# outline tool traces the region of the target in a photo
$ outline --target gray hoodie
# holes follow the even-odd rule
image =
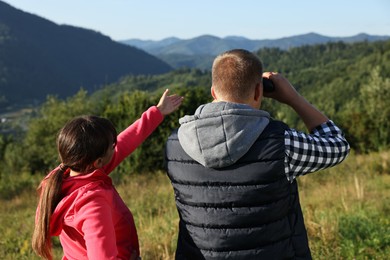
[[[268,124],[270,116],[267,112],[254,109],[248,105],[235,103],[223,102],[214,102],[200,106],[192,116],[185,116],[179,120],[180,126],[178,132],[178,137],[181,145],[186,153],[196,161],[208,168],[222,168],[233,164],[239,160],[251,147]]]

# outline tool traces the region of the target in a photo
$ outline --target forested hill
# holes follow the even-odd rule
[[[44,100],[48,94],[55,94],[64,97],[75,93],[82,87],[88,90],[94,90],[104,84],[116,81],[124,75],[153,74],[158,74],[170,71],[171,67],[157,58],[139,49],[113,41],[109,38],[95,31],[64,25],[59,25],[37,16],[22,11],[0,1],[0,107],[22,103],[27,103]]]
[[[0,168],[5,172],[21,172],[23,168],[33,172],[51,168],[56,165],[58,158],[55,145],[55,138],[59,129],[72,117],[84,114],[93,114],[107,117],[114,123],[118,130],[122,130],[139,117],[146,108],[157,103],[163,89],[168,87],[172,92],[185,96],[183,104],[178,111],[168,117],[150,138],[134,152],[130,160],[121,165],[119,170],[127,173],[131,170],[136,172],[153,171],[163,166],[161,157],[166,139],[173,129],[179,126],[178,119],[187,114],[192,114],[199,105],[211,101],[210,89],[211,83],[211,72],[197,69],[182,69],[159,75],[149,75],[128,76],[93,93],[79,92],[75,95],[66,99],[50,97],[37,111],[34,118],[26,124],[28,131],[14,135],[15,139],[0,138]],[[353,149],[357,152],[379,151],[390,148],[390,41],[351,43],[332,43],[282,50],[274,48],[260,50],[255,53],[263,60],[266,71],[279,71],[312,103],[342,128]],[[262,104],[262,109],[269,111],[273,118],[282,120],[292,127],[305,130],[303,123],[291,108],[264,97]],[[8,122],[0,124],[5,131]]]

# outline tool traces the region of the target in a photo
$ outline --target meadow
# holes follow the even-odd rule
[[[365,155],[350,155],[345,162],[333,168],[310,175],[304,176],[299,179],[300,195],[312,253],[314,259],[387,259],[390,254],[390,180],[390,151]],[[139,236],[142,256],[144,260],[155,259],[165,260],[173,259],[176,245],[178,217],[174,202],[173,193],[169,180],[163,172],[145,174],[130,175],[115,186],[133,213],[135,218]],[[36,193],[34,188],[38,183],[41,176],[28,176],[22,193],[1,201],[0,224],[0,259],[39,259],[33,252],[31,248],[31,236],[33,228],[36,203]],[[58,239],[53,239],[53,250],[55,259],[60,259],[63,254]]]

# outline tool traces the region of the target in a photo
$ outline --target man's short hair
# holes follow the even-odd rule
[[[233,101],[239,102],[247,99],[252,92],[253,88],[261,81],[263,70],[263,66],[261,60],[254,54],[246,50],[240,49],[235,49],[223,53],[217,56],[213,62],[212,71],[212,84],[216,93]]]

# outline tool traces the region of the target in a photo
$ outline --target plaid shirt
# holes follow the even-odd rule
[[[350,147],[344,136],[343,132],[330,120],[315,128],[310,134],[308,134],[292,129],[285,130],[285,145],[286,149],[285,166],[285,172],[289,181],[293,181],[298,176],[313,172],[333,166],[344,160],[349,153]]]

